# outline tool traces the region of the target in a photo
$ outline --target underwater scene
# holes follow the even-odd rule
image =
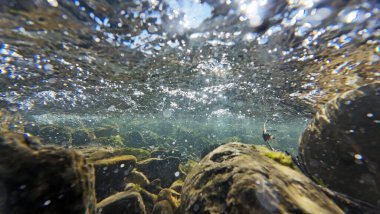
[[[91,0],[0,0],[0,214],[83,214],[137,214],[302,213],[380,213],[380,2],[375,0]]]

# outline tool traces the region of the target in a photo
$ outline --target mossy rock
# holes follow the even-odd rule
[[[70,128],[62,126],[54,125],[46,125],[41,127],[39,132],[39,136],[42,140],[43,143],[48,144],[53,144],[65,146],[71,146],[73,141],[72,138],[72,134],[73,130]]]
[[[78,153],[74,151],[52,146],[44,146],[33,138],[27,135],[11,133],[1,133],[0,139],[0,213],[12,213],[16,214],[27,213],[94,213],[95,211],[94,169],[92,164],[88,164],[86,160]]]
[[[96,138],[100,138],[105,137],[115,136],[119,135],[119,131],[117,127],[116,126],[106,125],[108,126],[98,127],[94,129],[94,133],[96,137]]]
[[[140,132],[134,131],[127,133],[125,137],[124,138],[124,144],[125,146],[138,148],[147,146],[146,142],[143,136]]]
[[[120,147],[124,146],[124,139],[119,135],[114,135],[116,136],[100,137],[96,138],[94,141],[95,144],[99,144],[109,146]]]
[[[100,147],[90,146],[92,147],[76,148],[75,149],[75,150],[79,151],[85,156],[88,161],[93,162],[97,161],[97,160],[109,158],[116,156],[125,155],[132,155],[136,157],[138,161],[146,159],[150,157],[150,152],[146,150],[138,148],[120,147],[121,148],[107,147]]]
[[[94,142],[95,138],[95,133],[94,135],[93,130],[89,129],[77,129],[79,130],[74,130],[72,134],[72,143],[74,146],[78,146],[89,145]]]
[[[148,185],[150,182],[146,176],[143,173],[136,170],[132,170],[125,178],[125,181],[128,185],[128,183],[132,183],[143,187]]]
[[[186,163],[180,163],[179,168],[182,173],[187,174],[191,171],[191,169],[197,165],[199,163],[197,162],[189,159]]]

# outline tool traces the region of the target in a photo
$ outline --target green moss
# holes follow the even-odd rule
[[[255,146],[255,150],[256,149],[263,155],[272,159],[281,164],[285,166],[287,166],[293,169],[297,169],[296,165],[294,164],[291,156],[284,153],[280,151],[272,151],[267,148],[263,146]]]

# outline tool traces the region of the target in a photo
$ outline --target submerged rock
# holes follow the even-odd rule
[[[101,201],[96,205],[97,211],[98,214],[143,214],[147,213],[145,207],[143,200],[140,194],[140,193],[133,191],[127,191],[125,192],[119,192],[113,195],[108,197]]]
[[[97,161],[98,160],[105,159],[117,156],[126,155],[131,155],[135,156],[138,160],[143,160],[149,158],[150,154],[149,151],[143,149],[137,148],[124,147],[124,148],[105,147],[101,147],[89,146],[91,147],[86,147],[76,148],[74,149],[80,152],[91,162]]]
[[[116,136],[99,137],[94,140],[95,145],[96,144],[99,144],[107,146],[121,147],[124,146],[123,138],[119,135],[114,135]]]
[[[44,143],[55,144],[65,146],[71,146],[72,142],[72,129],[69,128],[56,125],[46,125],[42,127],[41,127],[38,133],[40,138],[41,138]]]
[[[176,157],[167,157],[169,158],[161,159],[155,158],[151,158],[138,162],[137,166],[136,167],[139,171],[143,172],[148,178],[151,181],[158,178],[160,179],[163,186],[164,187],[169,187],[177,178],[180,174],[179,169],[180,159]]]
[[[124,155],[122,156],[118,156],[106,159],[97,160],[94,164],[95,168],[96,184],[95,182],[96,196],[98,200],[100,200],[111,195],[113,193],[123,191],[125,186],[125,178],[132,170],[135,166],[137,160],[134,156],[128,155]]]
[[[373,83],[342,94],[327,103],[316,115],[311,123],[304,132],[301,139],[299,151],[308,172],[319,182],[336,191],[346,194],[350,196],[370,203],[380,208],[380,157],[379,153],[380,149],[380,83]]]
[[[95,135],[91,129],[86,129],[82,128],[84,129],[79,129],[74,131],[72,135],[72,144],[75,146],[79,146],[91,144],[94,140],[95,139]]]
[[[35,140],[26,135],[11,133],[2,133],[0,139],[0,213],[10,213],[14,214],[37,213],[45,214],[56,213],[80,213],[91,214],[95,212],[94,170],[92,165],[87,163],[85,159],[76,152],[53,147],[45,147]]]
[[[219,147],[210,153],[196,166],[192,170],[186,179],[182,190],[180,212],[183,213],[342,213],[344,212],[322,192],[316,184],[302,174],[263,155],[256,149],[252,146],[239,143],[230,143]]]
[[[127,134],[124,141],[125,145],[129,147],[134,147],[138,148],[143,147],[147,145],[143,137],[140,132],[133,131],[128,133]]]
[[[108,126],[98,127],[94,129],[94,133],[96,137],[97,138],[113,136],[119,135],[119,131],[117,127],[109,125]]]

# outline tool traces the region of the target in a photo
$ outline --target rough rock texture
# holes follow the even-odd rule
[[[125,182],[128,183],[133,183],[143,187],[148,185],[150,182],[146,176],[142,173],[136,170],[132,170],[125,178]]]
[[[140,132],[132,131],[134,132],[129,132],[125,138],[124,142],[126,146],[130,147],[134,147],[138,148],[143,147],[147,145],[143,137]]]
[[[302,135],[300,146],[300,154],[307,170],[314,178],[334,190],[370,203],[380,208],[380,106],[380,83],[373,83],[345,93],[330,101],[318,112],[311,123]]]
[[[26,135],[11,133],[0,133],[0,213],[24,214],[35,213],[44,214],[65,213],[94,213],[95,209],[94,170],[92,164],[87,164],[85,159],[76,152],[53,147],[44,147],[32,138]]]
[[[143,214],[147,213],[145,207],[143,200],[140,194],[140,193],[133,191],[127,191],[123,192],[119,192],[111,196],[106,198],[98,203],[96,206],[97,209],[97,213],[106,214]]]
[[[251,145],[247,145],[239,143],[230,143],[219,147],[210,153],[196,166],[192,170],[186,179],[182,191],[180,212],[183,213],[343,213],[313,182],[303,175],[292,169],[282,165],[263,155]]]
[[[136,168],[147,176],[150,181],[159,178],[163,187],[168,187],[177,179],[176,174],[176,172],[179,177],[179,169],[180,159],[176,157],[167,157],[169,158],[161,159],[155,158],[151,158],[138,162]]]
[[[131,170],[135,167],[136,161],[136,157],[129,155],[124,155],[122,156],[118,156],[110,158],[98,160],[95,163],[94,161],[96,181],[95,185],[96,193],[96,197],[98,201],[107,197],[116,192],[123,191],[125,186],[125,178]]]
[[[167,200],[163,200],[158,202],[154,205],[153,211],[152,209],[152,214],[172,214],[174,213],[172,207],[171,207],[169,202]]]

